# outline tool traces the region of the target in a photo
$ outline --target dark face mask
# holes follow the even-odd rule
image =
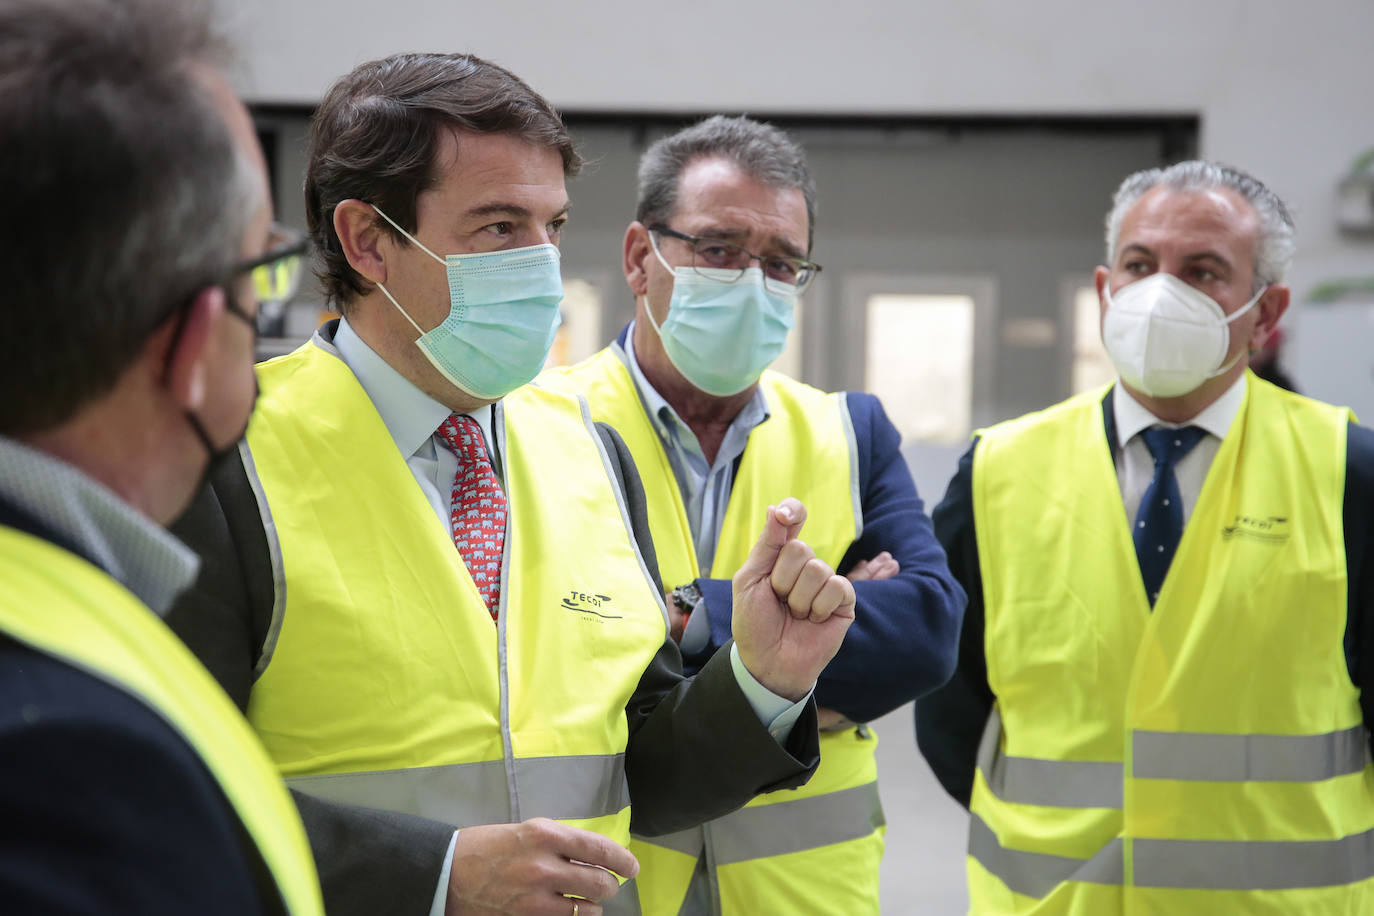
[[[253,401],[242,429],[227,445],[216,447],[200,419],[189,410],[183,413],[191,427],[204,446],[209,456],[206,468],[196,488],[196,492],[200,491],[208,481],[214,478],[235,454],[246,433],[259,392],[255,376]]]
[[[254,380],[254,395],[242,428],[230,442],[223,446],[216,446],[199,418],[191,410],[183,411],[183,414],[208,453],[209,459],[195,490],[198,494],[209,481],[216,477],[221,469],[228,463],[238,450],[239,445],[245,437],[260,392],[255,373]],[[226,299],[226,313],[246,323],[253,329],[255,346],[257,338],[256,322],[231,297]]]

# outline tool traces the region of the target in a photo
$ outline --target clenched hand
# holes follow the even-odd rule
[[[602,916],[602,908],[598,902],[613,897],[620,887],[614,872],[630,879],[638,873],[639,863],[629,851],[601,835],[541,817],[516,824],[478,826],[461,829],[454,849],[445,914],[451,916],[491,916],[495,914],[518,914],[522,916],[568,916],[573,913],[575,896],[578,916]]]
[[[818,558],[808,544],[797,538],[806,520],[806,509],[797,499],[789,497],[768,510],[761,535],[733,580],[732,631],[744,666],[758,681],[774,693],[794,701],[804,698],[827,663],[833,658],[855,614],[855,597],[852,583]]]

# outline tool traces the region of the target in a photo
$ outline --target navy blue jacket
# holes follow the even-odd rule
[[[954,670],[958,637],[966,595],[951,574],[900,449],[900,436],[874,395],[849,391],[845,393],[857,444],[863,529],[841,560],[837,571],[844,574],[856,564],[886,550],[900,563],[900,573],[888,580],[855,582],[856,604],[855,621],[849,629],[839,651],[821,675],[814,695],[819,706],[836,710],[855,722],[868,722],[945,683]],[[696,580],[709,615],[710,638],[704,650],[684,656],[684,667],[690,675],[731,638],[732,581],[703,578]]]
[[[935,530],[949,557],[951,569],[967,590],[969,602],[959,646],[957,671],[947,685],[919,701],[915,710],[918,746],[946,791],[966,808],[970,803],[978,745],[994,699],[987,677],[984,643],[985,608],[976,538],[971,486],[973,446],[962,457],[942,503],[934,511]],[[1348,573],[1348,615],[1345,648],[1352,679],[1361,690],[1361,704],[1366,723],[1374,721],[1374,621],[1368,619],[1374,612],[1374,558],[1370,558],[1372,525],[1374,521],[1374,431],[1351,423],[1348,436],[1346,485],[1343,504],[1343,521]],[[1116,435],[1111,392],[1102,401],[1107,444],[1115,449]]]
[[[0,912],[11,914],[204,914],[230,916],[286,912],[259,852],[219,786],[196,753],[157,713],[119,687],[0,634]],[[28,532],[72,550],[28,514],[0,501],[0,524]]]

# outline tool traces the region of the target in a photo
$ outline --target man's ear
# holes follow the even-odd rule
[[[1099,302],[1100,314],[1105,315],[1107,304],[1106,295],[1109,289],[1110,277],[1110,270],[1104,266],[1097,266],[1094,272],[1094,282]]]
[[[177,404],[185,410],[198,410],[206,400],[207,366],[213,330],[225,310],[225,294],[223,288],[215,286],[202,289],[187,307],[167,320],[159,335],[167,335],[163,346],[164,384]]]
[[[387,279],[385,255],[383,248],[386,237],[378,223],[377,211],[369,204],[356,199],[346,199],[334,208],[333,225],[343,252],[351,267],[364,278],[373,283],[385,283]]]
[[[654,257],[647,228],[641,222],[635,221],[628,226],[623,243],[623,269],[629,288],[636,297],[644,296],[647,292],[647,281],[646,263],[648,258]]]
[[[1249,351],[1252,355],[1262,349],[1276,328],[1282,316],[1286,311],[1290,303],[1291,292],[1289,286],[1276,284],[1269,287],[1262,295],[1254,307],[1259,314],[1249,341]]]

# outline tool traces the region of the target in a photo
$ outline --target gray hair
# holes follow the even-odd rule
[[[197,72],[222,65],[228,54],[211,29],[209,3],[183,0],[6,0],[0,11],[0,195],[11,213],[0,243],[0,275],[6,276],[5,333],[0,338],[0,434],[35,432],[58,425],[108,389],[135,359],[149,337],[205,286],[224,284],[239,254],[254,209],[261,201],[260,181],[253,164],[233,140],[226,119]]]
[[[1112,208],[1106,220],[1107,265],[1114,263],[1122,222],[1126,211],[1151,189],[1158,187],[1187,192],[1229,189],[1248,201],[1259,218],[1260,227],[1253,256],[1253,290],[1257,291],[1265,286],[1282,282],[1292,261],[1296,248],[1294,223],[1284,202],[1259,180],[1240,169],[1210,161],[1190,160],[1177,163],[1166,168],[1155,168],[1139,171],[1127,177],[1114,194]]]
[[[638,169],[638,198],[636,219],[645,225],[665,222],[674,215],[681,176],[689,164],[704,158],[722,158],[731,162],[752,179],[770,187],[802,190],[808,221],[808,250],[814,235],[816,189],[802,148],[781,129],[747,118],[717,115],[656,141],[644,153]]]

